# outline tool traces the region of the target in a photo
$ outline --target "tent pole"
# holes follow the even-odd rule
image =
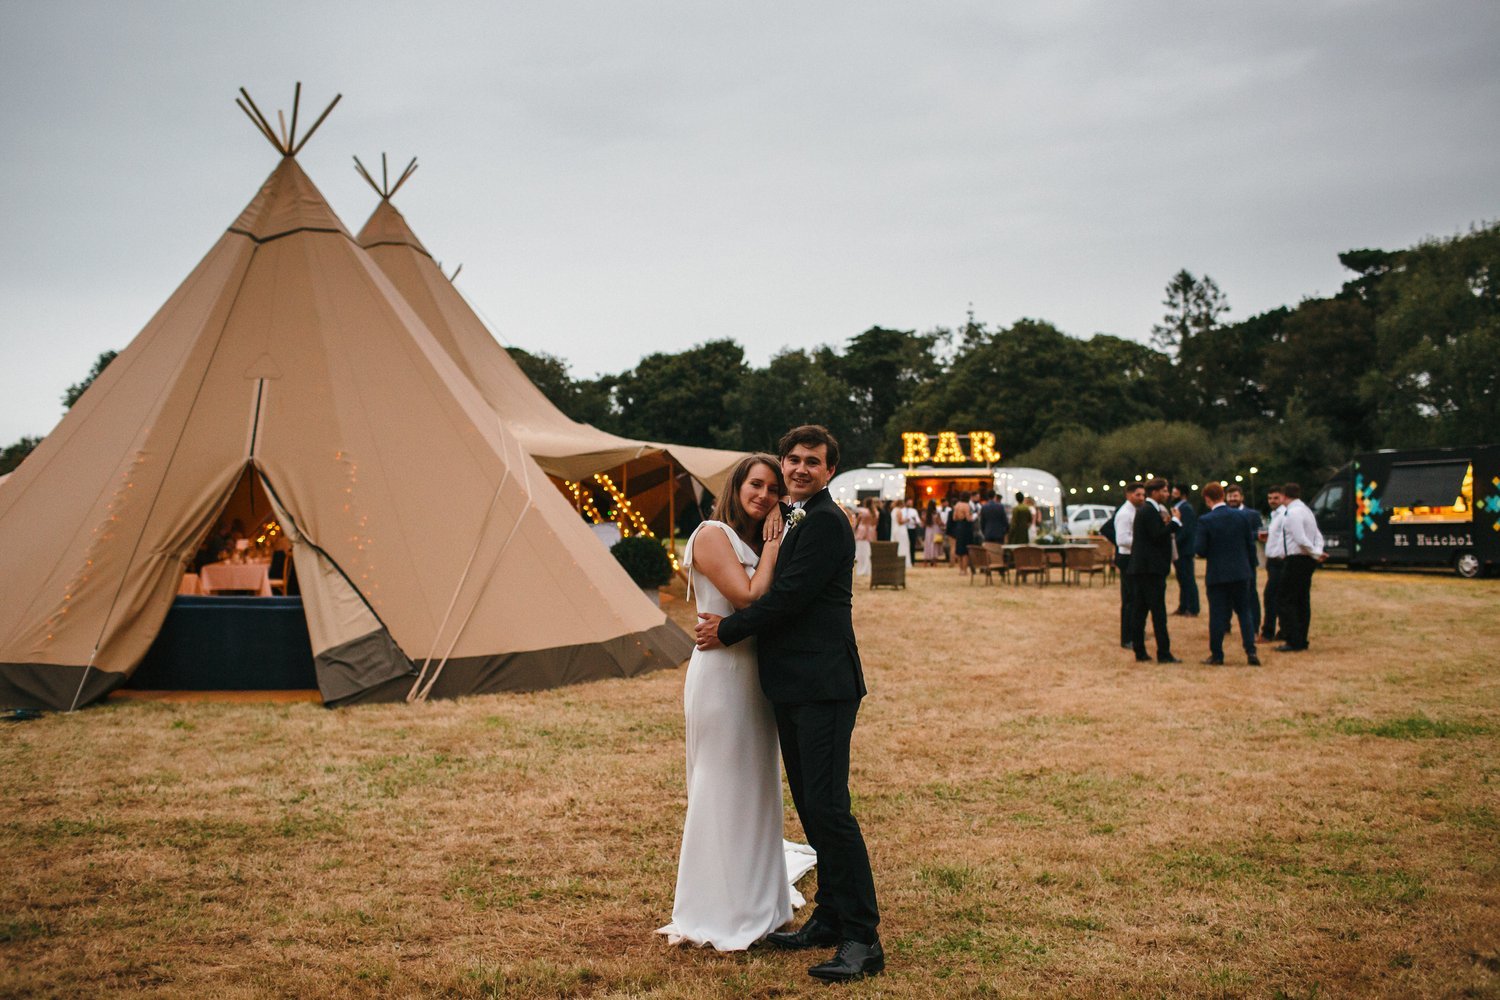
[[[676,562],[675,539],[675,495],[676,491],[675,472],[670,454],[667,458],[668,482],[669,517],[668,529],[669,549],[672,560]]]

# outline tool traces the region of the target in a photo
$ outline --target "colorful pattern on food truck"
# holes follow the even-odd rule
[[[1354,482],[1355,506],[1355,531],[1356,539],[1362,539],[1367,531],[1373,532],[1379,529],[1376,519],[1385,510],[1376,494],[1379,484],[1373,481],[1366,482],[1362,474],[1356,474]]]

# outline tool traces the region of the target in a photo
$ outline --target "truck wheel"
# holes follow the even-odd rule
[[[1456,556],[1454,562],[1454,568],[1458,575],[1466,579],[1473,579],[1481,576],[1482,566],[1477,556],[1471,552],[1463,552]]]

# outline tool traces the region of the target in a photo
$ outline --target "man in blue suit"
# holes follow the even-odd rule
[[[1209,605],[1210,657],[1203,663],[1214,665],[1224,665],[1223,639],[1229,629],[1231,614],[1238,616],[1242,641],[1250,666],[1260,666],[1255,642],[1256,632],[1251,599],[1252,568],[1256,557],[1256,534],[1242,513],[1224,504],[1224,488],[1214,481],[1203,487],[1202,495],[1210,510],[1198,520],[1198,551],[1206,561],[1205,580]]]
[[[1258,539],[1262,524],[1261,514],[1258,510],[1244,505],[1244,496],[1242,486],[1231,482],[1225,488],[1225,504],[1245,518]],[[1257,546],[1257,552],[1251,562],[1250,590],[1252,617],[1258,633],[1263,619],[1258,581],[1259,551]]]
[[[1196,537],[1196,523],[1198,518],[1183,486],[1178,484],[1171,487],[1173,517],[1181,522],[1181,526],[1175,538],[1176,552],[1174,567],[1179,588],[1178,606],[1172,614],[1179,616],[1196,617],[1200,612],[1200,597],[1195,573]]]

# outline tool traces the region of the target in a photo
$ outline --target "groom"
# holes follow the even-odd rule
[[[814,978],[834,982],[858,979],[884,970],[884,955],[876,930],[879,918],[872,874],[864,841],[852,812],[848,784],[850,741],[861,697],[866,693],[851,617],[855,544],[849,521],[826,489],[839,461],[839,446],[832,434],[819,425],[792,428],[779,442],[779,455],[791,502],[771,590],[758,601],[728,617],[700,613],[697,647],[711,649],[757,635],[760,683],[774,709],[782,755],[794,804],[817,859],[819,874],[815,913],[799,931],[771,933],[766,940],[781,948],[800,949],[838,945],[834,957],[807,970]]]

